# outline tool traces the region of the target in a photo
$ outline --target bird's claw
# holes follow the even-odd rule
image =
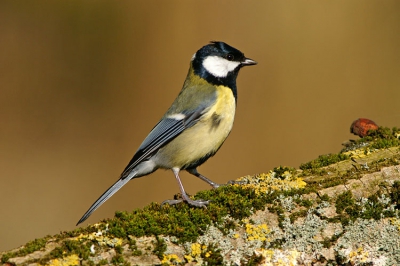
[[[189,205],[197,207],[201,207],[206,208],[206,206],[212,201],[208,200],[205,200],[201,199],[197,200],[185,199],[187,200],[181,199],[177,199],[173,200],[166,200],[162,202],[160,206],[162,207],[164,204],[175,205],[184,201],[186,201]]]
[[[239,181],[231,180],[227,182],[227,184],[232,185],[236,184],[239,185],[245,185],[246,183],[246,181]]]
[[[164,204],[175,205],[181,202],[183,202],[183,200],[181,199],[177,200],[166,200],[161,203],[160,207],[162,207]]]
[[[190,205],[197,207],[201,207],[206,208],[206,206],[211,202],[208,200],[198,199],[200,200],[189,200],[186,202]]]

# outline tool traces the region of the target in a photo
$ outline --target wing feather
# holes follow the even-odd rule
[[[182,119],[169,118],[163,118],[152,130],[140,146],[138,150],[133,157],[126,167],[121,175],[121,179],[127,177],[131,171],[133,169],[140,163],[148,158],[156,152],[163,146],[172,140],[186,129],[194,125],[205,111],[206,107],[201,107],[193,112],[188,113],[183,116],[182,115]]]

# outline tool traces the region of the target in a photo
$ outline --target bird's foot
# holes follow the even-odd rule
[[[189,198],[185,199],[182,199],[166,200],[161,203],[161,206],[165,205],[163,204],[175,205],[184,201],[188,203],[189,205],[197,207],[202,207],[206,208],[206,206],[211,202],[208,200],[203,200],[201,199],[197,200],[193,200]]]
[[[248,182],[244,181],[239,181],[231,180],[227,182],[227,185],[234,185],[235,184],[240,185],[244,185]]]
[[[220,184],[214,183],[210,185],[214,188],[212,189],[216,189],[220,187],[226,185],[224,184]]]
[[[175,205],[179,203],[183,202],[183,199],[178,199],[180,200],[166,200],[162,202],[160,206],[162,207],[164,204]]]
[[[194,200],[189,199],[185,201],[190,205],[197,207],[202,207],[206,208],[206,206],[212,201],[208,200],[204,200],[202,199]]]

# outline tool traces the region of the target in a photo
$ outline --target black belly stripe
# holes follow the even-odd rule
[[[210,131],[215,130],[219,127],[221,120],[221,116],[214,112],[211,117],[211,126]]]

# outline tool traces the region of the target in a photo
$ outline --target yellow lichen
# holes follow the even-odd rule
[[[298,265],[297,261],[301,254],[296,250],[288,250],[282,251],[278,250],[260,249],[255,250],[255,254],[259,256],[261,255],[262,256],[264,260],[262,264],[260,265],[267,266],[288,266],[286,265],[293,266]]]
[[[400,220],[396,218],[390,218],[389,220],[392,225],[397,227],[397,228],[400,232]]]
[[[191,255],[194,257],[200,256],[201,254],[201,245],[198,243],[193,243],[191,246]]]
[[[46,265],[53,266],[68,266],[79,265],[79,258],[77,255],[73,254],[73,255],[68,256],[61,259],[56,259],[50,260],[48,264]]]
[[[359,158],[363,158],[371,154],[371,152],[369,148],[365,148],[367,149],[358,149],[349,151],[342,153],[350,157],[355,159]]]
[[[247,188],[254,189],[257,194],[267,193],[273,190],[287,190],[303,188],[307,185],[302,178],[294,177],[289,171],[285,171],[280,177],[276,177],[276,174],[273,170],[268,173],[264,173],[253,176],[245,176],[238,179],[239,182],[243,180],[246,184],[240,186]]]
[[[245,225],[246,229],[247,240],[250,241],[258,240],[263,241],[269,241],[269,237],[268,239],[267,236],[271,231],[266,224],[254,225],[248,223]]]
[[[113,247],[122,245],[122,241],[123,242],[121,238],[111,238],[106,235],[108,230],[107,228],[104,230],[99,230],[90,234],[81,234],[77,237],[74,239],[79,240],[90,240],[98,242],[100,245]]]
[[[174,265],[178,264],[182,262],[180,258],[175,254],[170,254],[166,255],[164,254],[162,259],[161,264]]]
[[[356,250],[350,251],[349,256],[350,262],[355,263],[364,263],[370,260],[369,256],[369,252],[364,250],[363,247],[360,247]]]
[[[184,255],[184,257],[187,261],[189,263],[193,261],[195,259],[190,255]]]
[[[201,256],[202,252],[203,249],[204,251],[207,247],[204,245],[202,246],[201,244],[197,243],[192,243],[191,246],[191,251],[188,255],[184,255],[184,256],[188,263],[190,263],[194,261],[198,262],[197,264],[201,265],[202,260]]]

